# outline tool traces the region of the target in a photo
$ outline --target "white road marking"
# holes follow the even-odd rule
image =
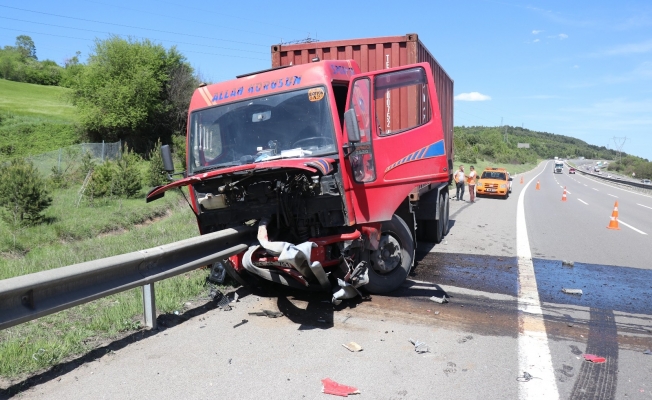
[[[519,374],[526,371],[539,379],[533,379],[526,385],[518,385],[519,399],[559,399],[559,394],[556,382],[546,330],[543,318],[531,253],[524,211],[524,194],[529,186],[543,171],[547,170],[548,162],[542,171],[531,179],[520,193],[517,205],[517,245],[519,290],[518,295],[519,325],[522,329],[518,337],[518,348]]]
[[[594,188],[593,189],[593,190],[598,191],[600,191],[598,189]]]
[[[641,234],[646,235],[648,234],[644,232],[624,222],[618,218],[618,222],[635,231]]]
[[[571,192],[567,190],[566,191],[567,194],[571,194]]]
[[[647,206],[637,203],[637,205],[650,209],[652,209],[652,207]]]
[[[584,201],[578,198],[578,201],[582,202],[583,204],[587,205],[589,204]]]
[[[611,194],[607,194],[612,197],[618,198],[619,197]]]

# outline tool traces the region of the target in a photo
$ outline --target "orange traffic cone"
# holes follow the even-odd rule
[[[614,207],[612,214],[612,218],[613,217],[617,219],[619,215],[618,214],[618,201],[616,201]]]
[[[610,218],[610,222],[608,226],[606,227],[609,229],[616,230],[620,230],[617,219],[617,218],[613,216]]]
[[[564,202],[568,201],[567,200],[567,196],[566,187],[564,187],[564,189],[561,201]]]
[[[540,185],[539,180],[537,180],[536,189],[536,190],[540,190]]]
[[[523,184],[524,183],[524,179],[522,175],[520,179],[520,184]]]

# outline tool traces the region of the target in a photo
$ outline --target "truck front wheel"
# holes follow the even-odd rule
[[[377,294],[390,292],[398,288],[405,281],[413,263],[414,248],[414,240],[408,227],[404,221],[398,215],[393,215],[392,220],[383,222],[381,229],[381,237],[378,250],[372,251],[370,255],[371,268],[368,271],[369,283],[363,287],[371,293]]]

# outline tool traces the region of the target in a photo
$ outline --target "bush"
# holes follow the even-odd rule
[[[174,155],[181,164],[182,170],[186,170],[186,135],[173,135],[172,138],[173,147],[173,151]]]
[[[0,206],[4,209],[3,218],[11,227],[17,228],[21,226],[32,225],[40,222],[43,217],[43,211],[49,207],[52,202],[52,198],[47,188],[45,183],[32,163],[22,158],[17,158],[6,164],[0,166]]]
[[[132,198],[137,196],[142,188],[142,177],[137,165],[142,158],[127,147],[125,144],[121,159],[117,161],[116,165],[115,188],[113,193],[119,197]]]

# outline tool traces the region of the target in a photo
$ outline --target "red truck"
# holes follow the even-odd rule
[[[453,82],[414,34],[404,36],[272,46],[272,69],[242,75],[233,80],[199,87],[191,97],[187,136],[187,170],[184,178],[151,190],[147,202],[160,198],[170,189],[187,185],[201,234],[245,224],[259,227],[248,251],[223,261],[217,265],[242,284],[255,284],[262,279],[301,289],[334,291],[334,302],[357,295],[360,286],[372,293],[386,293],[401,286],[413,265],[417,239],[438,243],[448,231],[449,202],[448,185],[452,181]],[[164,145],[163,156],[168,172],[172,172],[169,148]]]

